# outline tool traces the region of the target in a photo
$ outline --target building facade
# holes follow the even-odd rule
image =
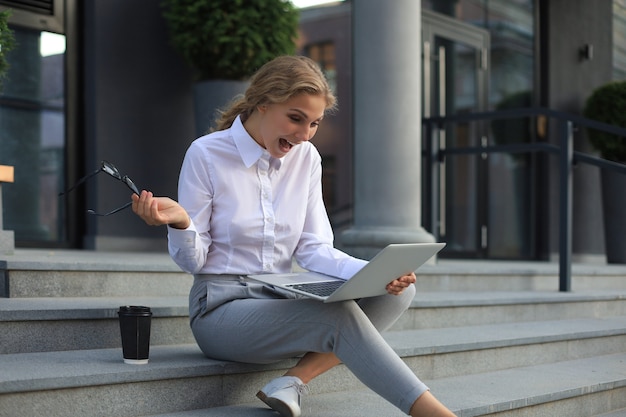
[[[505,0],[394,1],[361,0],[302,10],[299,51],[318,61],[335,87],[341,110],[326,119],[314,141],[323,157],[325,201],[336,229],[337,244],[364,256],[389,240],[431,240],[433,231],[424,226],[421,117],[460,114],[521,106],[539,106],[580,115],[586,98],[601,84],[626,77],[626,2],[622,0]],[[61,199],[57,194],[98,167],[102,159],[113,163],[140,187],[175,198],[178,172],[186,147],[195,139],[192,74],[169,44],[159,1],[49,0],[43,8],[33,9],[21,1],[0,1],[0,7],[15,9],[11,20],[19,46],[10,55],[11,68],[0,96],[0,165],[15,165],[15,183],[3,187],[4,227],[15,232],[17,247],[82,248],[100,250],[165,250],[165,228],[148,228],[128,210],[109,217],[89,216],[86,209],[105,212],[128,201],[129,191],[112,178],[98,176]],[[556,253],[558,172],[549,158],[533,155],[491,155],[487,158],[459,158],[448,163],[442,196],[444,233],[448,246],[441,256],[495,259],[548,259]],[[604,252],[597,168],[580,167],[575,173],[574,218],[574,254],[579,260],[602,262]],[[530,119],[501,126],[460,126],[446,138],[450,147],[511,140],[525,142],[554,140],[539,120]],[[576,134],[576,149],[591,151],[582,131]],[[497,136],[501,131],[522,133],[514,138]]]

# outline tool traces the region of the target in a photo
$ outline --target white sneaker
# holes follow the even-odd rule
[[[301,416],[300,399],[301,394],[308,394],[309,390],[308,386],[302,382],[299,378],[291,376],[282,376],[271,381],[255,395],[270,407],[284,417],[297,417]]]

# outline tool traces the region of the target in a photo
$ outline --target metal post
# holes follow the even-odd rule
[[[430,201],[431,233],[434,237],[436,242],[440,240],[440,168],[441,164],[439,142],[439,131],[440,127],[431,122],[428,125],[428,129],[429,153],[428,157],[430,161],[430,181],[431,197]]]
[[[572,204],[573,186],[573,178],[572,174],[573,164],[573,125],[571,121],[562,121],[560,124],[560,153],[559,160],[560,166],[559,187],[560,191],[559,206],[559,291],[564,292],[571,291],[572,234],[573,212]]]
[[[423,204],[422,217],[422,222],[425,227],[432,232],[433,227],[431,210],[432,204],[431,200],[433,192],[431,188],[432,184],[431,174],[432,170],[431,165],[432,167],[430,132],[430,124],[424,119],[422,119],[422,140],[423,148],[421,156],[423,161],[422,168],[423,175],[422,200]]]

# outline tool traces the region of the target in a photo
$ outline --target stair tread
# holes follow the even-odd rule
[[[22,298],[2,298],[0,304],[0,321],[57,320],[83,318],[107,318],[116,317],[117,308],[122,305],[144,305],[152,307],[155,316],[171,314],[176,316],[188,314],[188,296],[160,296],[142,297],[138,296],[98,297],[44,297]],[[626,290],[600,290],[596,291],[572,292],[537,291],[449,292],[417,292],[411,307],[417,308],[483,306],[594,301],[626,300]]]
[[[604,337],[622,334],[626,334],[626,316],[570,319],[543,321],[521,322],[445,328],[389,331],[384,334],[386,339],[401,356],[410,356],[423,354],[442,353],[536,343],[540,343],[594,337]]]
[[[610,412],[597,415],[593,416],[596,417],[622,417],[626,416],[626,408],[621,408],[623,409],[615,410]]]
[[[442,392],[437,396],[452,408],[470,410],[476,413],[484,414],[546,402],[551,402],[604,390],[626,387],[626,353],[613,354],[560,362],[497,371],[480,374],[443,378],[433,382],[431,389],[435,392]]]
[[[242,372],[253,372],[259,370],[272,369],[280,364],[271,366],[235,363],[206,358],[195,344],[150,346],[150,362],[145,365],[130,365],[123,362],[121,348],[69,351],[45,352],[0,355],[0,369],[4,369],[0,377],[0,393],[44,390],[62,388],[111,384],[115,383],[157,380],[172,378],[200,376]]]
[[[188,296],[146,297],[130,296],[126,297],[47,297],[25,298],[9,298],[1,299],[0,306],[0,321],[58,320],[71,319],[87,319],[116,318],[119,306],[128,305],[142,305],[151,307],[154,316],[172,316],[188,315]]]
[[[612,302],[626,299],[622,277],[626,275],[626,265],[572,264],[573,292],[557,292],[559,264],[554,262],[441,260],[436,264],[423,266],[418,272],[418,292],[411,307],[415,310],[384,336],[399,354],[424,377],[436,396],[461,416],[491,415],[513,409],[573,398],[573,402],[598,402],[604,406],[584,413],[598,417],[626,416],[623,394],[626,390],[626,352],[621,353],[626,330],[626,315],[623,302]],[[6,293],[16,297],[40,294],[41,298],[0,298],[0,319],[8,330],[18,328],[27,338],[28,332],[55,331],[54,322],[73,321],[67,347],[78,350],[71,335],[82,335],[81,326],[112,328],[120,305],[150,305],[161,329],[178,328],[188,314],[186,290],[190,277],[177,267],[166,253],[132,253],[17,249],[15,255],[0,258],[0,273]],[[33,398],[35,407],[56,394],[55,389],[74,388],[98,392],[97,400],[84,400],[86,408],[105,398],[116,398],[117,388],[127,384],[145,394],[154,407],[136,407],[137,416],[187,408],[191,404],[181,399],[175,405],[144,387],[156,388],[162,394],[172,390],[178,399],[186,387],[198,383],[225,388],[231,383],[236,392],[207,391],[216,396],[209,401],[195,403],[194,407],[237,403],[229,406],[159,415],[165,417],[224,416],[276,416],[254,397],[257,386],[295,364],[296,358],[270,365],[243,364],[207,359],[195,344],[161,345],[152,345],[149,365],[127,365],[122,362],[121,348],[87,350],[0,354],[0,396],[17,411],[22,405],[20,398]],[[340,368],[312,382],[312,395],[303,398],[303,416],[400,416],[404,414],[348,376],[346,370]],[[476,325],[501,321],[494,318],[481,320],[485,310],[520,322]],[[420,317],[436,317],[430,329],[420,329]],[[29,285],[36,290],[47,285],[51,292],[29,292]],[[600,396],[593,401],[582,396],[596,393]],[[185,343],[182,338],[174,338],[165,343]],[[154,275],[163,287],[155,290]],[[515,359],[498,362],[498,355]],[[75,276],[88,283],[74,284]],[[136,409],[126,401],[121,407]],[[64,406],[62,401],[57,404],[60,414]],[[11,337],[11,331],[6,331],[4,341]],[[67,389],[67,395],[82,390]],[[127,276],[135,280],[126,286]],[[100,290],[100,282],[110,283]],[[116,333],[108,339],[118,341]],[[62,297],[73,294],[83,297]]]
[[[251,372],[256,370],[279,369],[289,362],[269,365],[256,365],[226,362],[205,358],[195,344],[151,346],[149,365],[132,366],[122,363],[121,349],[105,349],[7,354],[0,355],[0,369],[4,369],[0,377],[0,392],[10,392],[103,384],[127,381],[153,380],[169,377],[186,377],[203,375]],[[473,350],[524,344],[626,334],[626,316],[592,319],[580,319],[473,326],[458,328],[412,330],[385,332],[384,336],[401,357]]]
[[[108,251],[72,250],[65,249],[59,250],[24,248],[17,248],[12,255],[4,255],[0,262],[5,264],[0,266],[6,269],[23,270],[27,269],[38,270],[67,270],[154,271],[158,270],[180,272],[180,268],[174,263],[166,252],[130,252]],[[540,261],[457,260],[453,259],[438,259],[437,263],[424,265],[418,270],[420,273],[455,274],[507,275],[512,274],[539,275],[558,275],[559,262]],[[623,276],[626,271],[626,264],[580,263],[572,263],[572,271],[575,274],[595,275],[600,274]]]
[[[12,270],[37,270],[98,271],[151,271],[178,272],[184,274],[167,253],[151,252],[127,252],[75,250],[17,249],[14,254],[4,256],[5,269]]]
[[[584,359],[477,374],[425,381],[435,395],[452,410],[460,415],[470,416],[488,414],[559,400],[615,388],[626,387],[626,353],[621,353]],[[366,388],[361,390],[320,394],[315,395],[313,387],[313,394],[303,398],[302,405],[303,417],[318,415],[329,417],[362,416],[400,416],[404,414]],[[252,401],[248,403],[200,410],[162,414],[152,417],[196,417],[227,416],[265,417],[273,415],[260,401]],[[609,414],[610,417],[624,414]]]
[[[542,291],[440,291],[422,292],[418,290],[411,307],[448,307],[505,305],[547,303],[566,302],[593,301],[620,300],[626,299],[626,290],[590,290],[574,292]]]

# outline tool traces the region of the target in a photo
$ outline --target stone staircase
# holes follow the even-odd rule
[[[275,417],[254,395],[272,377],[281,375],[295,360],[268,365],[257,365],[223,362],[205,358],[194,344],[187,322],[187,295],[192,278],[178,270],[167,255],[73,251],[20,250],[0,260],[0,326],[0,417],[37,416],[168,416],[173,417],[218,416]],[[469,262],[444,260],[435,265],[426,265],[418,271],[418,293],[410,310],[384,337],[430,387],[435,395],[460,416],[528,416],[609,417],[626,416],[626,265],[573,265],[573,292],[559,294],[557,264],[547,263]],[[366,388],[341,365],[310,383],[311,394],[303,399],[303,416],[326,416],[397,417],[405,415]],[[151,306],[153,313],[150,361],[149,365],[127,365],[122,362],[117,308],[129,304]]]

